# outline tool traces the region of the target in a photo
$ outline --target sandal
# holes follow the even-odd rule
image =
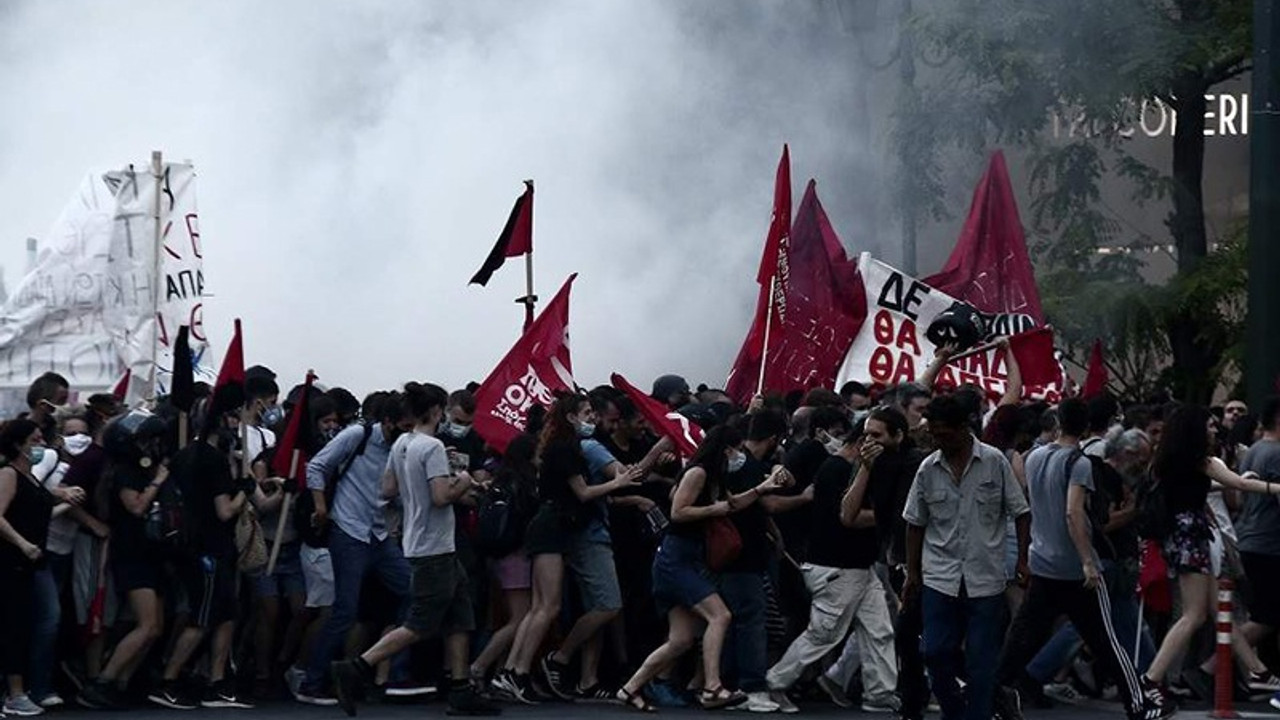
[[[716,688],[707,688],[702,690],[699,697],[699,702],[703,709],[708,710],[722,709],[742,704],[748,699],[747,695],[740,691],[731,691],[721,686]]]
[[[632,693],[628,691],[624,686],[617,691],[616,698],[625,705],[634,710],[645,713],[657,713],[656,709],[652,706],[644,696],[642,692]]]

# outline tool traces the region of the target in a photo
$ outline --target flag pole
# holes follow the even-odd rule
[[[155,401],[156,385],[158,378],[158,368],[160,337],[160,316],[159,311],[161,287],[160,277],[162,258],[163,229],[161,225],[163,164],[161,151],[156,150],[151,152],[151,171],[155,184],[155,196],[153,204],[154,237],[153,256],[153,287],[152,320],[154,327],[149,385],[143,399]]]
[[[757,395],[763,395],[765,377],[765,371],[768,359],[770,338],[772,321],[776,291],[776,282],[777,278],[775,273],[770,280],[770,288],[763,342],[760,369],[757,387]]]
[[[526,296],[520,300],[525,306],[525,317],[523,331],[527,331],[532,324],[534,320],[537,297],[534,292],[534,285],[532,243],[530,243],[529,251],[525,254],[526,266]],[[532,178],[524,181],[531,193],[534,186]],[[530,195],[529,203],[532,203],[532,194]],[[531,206],[527,211],[532,212]],[[532,233],[532,226],[529,231]]]
[[[266,571],[267,576],[272,575],[276,566],[279,554],[287,517],[289,516],[291,502],[294,494],[287,491],[284,496],[276,531],[270,553]],[[296,476],[300,459],[300,449],[295,447],[291,453],[289,477],[285,481],[292,481]]]

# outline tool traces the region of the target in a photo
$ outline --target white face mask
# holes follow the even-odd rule
[[[93,443],[92,439],[89,435],[81,433],[64,436],[64,446],[68,453],[73,457],[81,455]]]
[[[845,442],[843,438],[834,437],[830,435],[826,435],[823,443],[826,450],[830,455],[836,455],[843,449]]]
[[[735,451],[735,453],[729,457],[727,469],[730,474],[738,472],[745,466],[746,460],[746,454],[740,451]]]

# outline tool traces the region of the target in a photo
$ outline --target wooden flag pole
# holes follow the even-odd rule
[[[266,572],[268,576],[272,575],[276,566],[286,523],[294,493],[286,492],[284,497],[270,554]],[[291,483],[296,476],[300,459],[300,449],[295,447],[291,453],[289,475],[286,481]]]
[[[190,435],[189,426],[190,419],[188,411],[180,411],[178,417],[178,441],[179,449],[183,449],[187,447]]]
[[[143,397],[155,401],[158,369],[160,338],[160,316],[159,311],[161,292],[161,274],[163,247],[163,229],[161,223],[162,205],[163,160],[161,151],[152,151],[151,156],[151,172],[155,185],[154,189],[155,195],[153,206],[154,237],[153,250],[153,274],[152,321],[154,325],[149,385]]]
[[[770,288],[763,342],[760,369],[757,387],[757,395],[762,395],[764,390],[765,374],[769,350],[769,344],[776,291],[776,274],[770,279]]]

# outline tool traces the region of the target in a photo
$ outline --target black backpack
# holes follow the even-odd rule
[[[1088,454],[1077,448],[1068,459],[1066,465],[1066,476],[1069,484],[1073,467],[1077,461],[1083,459],[1089,463],[1094,489],[1089,495],[1086,511],[1091,521],[1094,546],[1102,554],[1114,558],[1116,555],[1115,548],[1105,529],[1110,519],[1112,500],[1097,466],[1104,461]]]
[[[531,517],[531,501],[516,492],[513,482],[499,482],[495,483],[479,502],[474,542],[478,551],[487,557],[502,558],[518,550],[523,543],[526,529]]]
[[[317,508],[312,493],[309,489],[300,493],[294,505],[294,524],[300,540],[305,544],[314,548],[327,548],[329,544],[329,524],[319,528],[312,526],[312,516]],[[364,454],[373,430],[373,423],[368,423],[363,426],[363,437],[352,453],[341,461],[333,474],[326,479],[324,492],[327,506],[331,511],[337,483],[349,470],[357,458]]]
[[[176,549],[192,545],[196,537],[186,516],[184,495],[179,478],[171,477],[160,486],[145,517],[144,529],[146,538],[153,543],[166,548]]]

